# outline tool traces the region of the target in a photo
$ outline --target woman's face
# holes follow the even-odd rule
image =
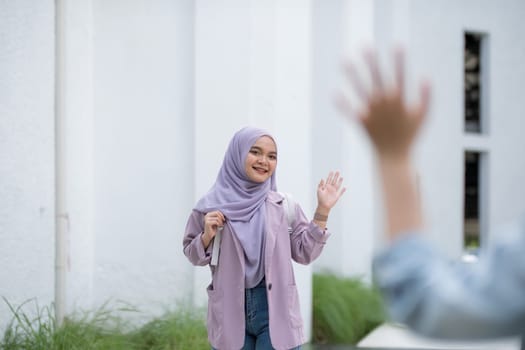
[[[246,157],[245,164],[245,172],[250,180],[257,183],[261,183],[270,178],[275,170],[277,163],[277,155],[276,146],[272,138],[268,136],[262,136],[252,145]]]

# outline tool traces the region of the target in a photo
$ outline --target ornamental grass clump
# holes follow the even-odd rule
[[[348,344],[355,345],[372,330],[385,321],[385,312],[381,298],[377,290],[356,278],[344,278],[331,274],[314,274],[313,279],[313,343],[322,344]]]
[[[156,318],[140,326],[133,325],[128,319],[136,319],[140,312],[133,307],[121,307],[110,310],[106,304],[92,312],[86,312],[66,318],[60,327],[56,323],[52,307],[39,307],[36,300],[29,300],[17,307],[13,306],[4,298],[13,315],[12,319],[8,324],[0,341],[0,350],[162,350],[209,349],[203,311],[180,306],[174,311],[167,312],[161,317]]]

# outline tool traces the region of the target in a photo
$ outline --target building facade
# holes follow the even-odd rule
[[[525,192],[520,184],[525,177],[524,115],[522,111],[525,46],[524,3],[520,0],[453,1],[383,0],[280,1],[200,0],[117,1],[83,0],[0,1],[0,264],[0,294],[15,306],[33,297],[42,305],[56,304],[65,315],[79,309],[93,309],[109,300],[129,303],[150,314],[159,314],[182,300],[205,305],[205,288],[210,278],[208,269],[192,267],[182,253],[182,238],[187,218],[195,201],[212,185],[231,135],[244,124],[267,128],[276,136],[279,152],[278,189],[291,193],[309,215],[315,207],[315,185],[332,169],[342,171],[348,191],[330,216],[329,228],[333,233],[322,255],[313,266],[295,266],[307,329],[311,326],[311,271],[328,269],[342,275],[369,278],[373,251],[381,246],[382,211],[370,146],[362,130],[339,115],[333,105],[334,94],[342,85],[342,57],[360,58],[363,47],[376,47],[387,65],[391,47],[401,45],[406,49],[409,93],[415,93],[420,75],[431,80],[433,88],[431,112],[415,153],[418,179],[431,240],[453,259],[461,256],[466,248],[466,227],[474,226],[483,247],[494,228],[525,211]],[[474,78],[477,83],[478,128],[468,128],[465,85]],[[478,44],[474,57],[479,61],[473,78],[467,71],[466,47],[473,37]],[[7,305],[0,303],[0,328],[11,318]],[[475,184],[465,185],[467,179],[476,178]],[[465,210],[467,202],[476,210]]]

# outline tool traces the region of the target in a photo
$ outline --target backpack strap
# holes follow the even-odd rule
[[[219,227],[213,240],[212,255],[210,265],[215,266],[218,264],[219,253],[220,251],[221,236],[223,227]]]
[[[288,230],[289,234],[291,234],[293,230],[292,226],[295,215],[295,203],[293,199],[290,194],[281,192],[278,192],[284,197],[283,201],[283,205],[285,212],[287,216],[288,224]]]

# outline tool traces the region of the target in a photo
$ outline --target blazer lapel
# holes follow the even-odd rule
[[[268,268],[268,264],[271,260],[274,252],[277,239],[277,235],[279,232],[281,223],[283,222],[284,212],[281,208],[283,198],[278,194],[274,192],[270,192],[267,198],[266,203],[266,235],[265,258],[265,263]]]

